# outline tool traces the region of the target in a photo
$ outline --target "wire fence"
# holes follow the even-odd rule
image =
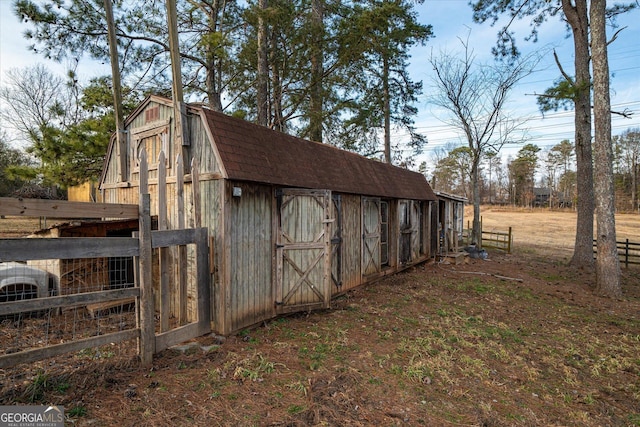
[[[0,315],[0,358],[8,358],[22,354],[26,355],[17,359],[19,365],[12,362],[0,369],[0,402],[20,400],[30,402],[29,396],[14,396],[24,392],[24,383],[32,383],[45,372],[50,376],[60,376],[88,363],[95,364],[96,370],[101,363],[129,360],[137,356],[136,330],[137,325],[135,297],[105,302],[51,307],[49,302],[57,297],[75,298],[113,289],[131,288],[135,285],[131,273],[132,257],[100,257],[53,260],[37,260],[26,262],[0,262],[0,303],[30,303],[24,310]],[[96,344],[63,354],[42,359],[31,361],[28,355],[35,351],[47,351],[127,331],[132,332],[129,339]]]

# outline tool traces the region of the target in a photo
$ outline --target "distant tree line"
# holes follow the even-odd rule
[[[574,144],[568,140],[564,140],[548,149],[542,149],[534,144],[525,144],[515,155],[504,158],[491,151],[482,157],[480,172],[480,203],[510,205],[521,207],[575,208],[577,204],[577,179]],[[631,128],[613,137],[615,197],[617,212],[640,212],[639,200],[638,196],[640,188],[640,128]],[[468,147],[449,145],[434,151],[431,157],[430,167],[425,163],[422,167],[427,172],[427,176],[435,190],[463,195],[473,202],[473,194],[470,178],[471,158]]]

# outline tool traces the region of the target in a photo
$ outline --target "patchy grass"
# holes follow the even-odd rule
[[[562,257],[539,252],[535,246],[518,246],[515,255],[490,254],[490,261],[472,260],[462,265],[426,264],[338,297],[329,311],[299,314],[271,321],[228,338],[223,345],[208,347],[217,340],[209,336],[196,340],[209,350],[180,352],[170,349],[155,357],[152,370],[141,370],[136,360],[125,360],[119,355],[97,359],[81,352],[7,372],[1,378],[0,404],[54,403],[64,405],[76,425],[109,426],[115,423],[123,425],[343,426],[396,425],[437,426],[460,425],[495,426],[640,426],[640,269],[623,270],[624,299],[614,300],[599,297],[592,292],[593,275],[567,267]]]
[[[279,319],[257,328],[245,330],[212,350],[181,353],[170,349],[156,357],[152,371],[141,371],[135,362],[122,365],[107,359],[97,366],[80,353],[75,360],[82,361],[82,367],[73,372],[39,371],[26,375],[25,385],[3,388],[2,403],[54,402],[73,409],[75,423],[107,426],[115,419],[132,424],[179,425],[452,425],[522,426],[537,425],[602,426],[638,426],[640,422],[640,285],[635,272],[625,272],[625,300],[613,301],[595,296],[588,287],[573,281],[581,274],[559,264],[524,261],[517,256],[495,256],[489,261],[474,261],[460,266],[429,264],[349,293],[336,300],[331,310]],[[498,279],[494,274],[524,279],[520,282]],[[212,339],[203,337],[201,345]]]

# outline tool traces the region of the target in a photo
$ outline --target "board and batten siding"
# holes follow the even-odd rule
[[[190,136],[190,156],[198,162],[200,175],[212,173],[215,174],[220,174],[221,170],[218,158],[215,152],[211,141],[211,137],[207,131],[203,120],[200,115],[190,115],[188,120]]]
[[[341,215],[342,225],[341,236],[342,240],[341,245],[341,279],[342,285],[339,289],[333,286],[332,291],[333,294],[341,293],[354,288],[362,284],[361,263],[362,240],[361,231],[361,196],[346,194],[341,194]]]
[[[168,127],[167,142],[168,146],[172,140],[171,121],[173,114],[173,109],[163,104],[155,102],[150,102],[143,108],[126,125],[127,146],[126,159],[126,164],[127,170],[125,176],[128,176],[128,181],[132,181],[134,175],[137,176],[137,164],[136,145],[135,141],[137,133],[142,130],[149,131],[155,128]],[[105,167],[105,174],[103,184],[116,184],[121,182],[120,155],[118,144],[113,144],[112,151]],[[168,150],[172,154],[166,153],[169,163],[173,163],[175,159],[175,150]],[[150,170],[149,179],[157,178],[156,170]],[[157,163],[157,159],[148,159],[150,165]],[[168,169],[167,175],[175,175]]]
[[[213,330],[221,331],[224,324],[224,319],[219,318],[224,314],[224,296],[221,292],[221,281],[224,275],[224,265],[222,262],[224,251],[224,232],[223,217],[224,190],[226,181],[220,179],[218,180],[208,180],[200,181],[200,189],[201,225],[208,229],[210,240],[210,259],[211,319],[214,324]]]
[[[263,185],[227,182],[226,194],[229,216],[226,220],[228,233],[225,237],[227,241],[224,249],[229,272],[228,276],[229,282],[225,285],[228,289],[230,330],[238,330],[244,327],[250,326],[274,316],[273,273],[273,256],[274,250],[272,208],[275,200],[272,187]],[[241,196],[233,195],[234,188],[240,188]]]

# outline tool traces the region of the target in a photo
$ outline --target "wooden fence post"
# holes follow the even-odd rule
[[[198,322],[200,325],[200,334],[204,334],[210,332],[211,320],[211,306],[210,302],[211,298],[209,280],[209,258],[208,243],[209,237],[207,228],[196,228],[196,253],[197,259],[196,263],[197,273],[197,290]]]
[[[509,254],[511,253],[512,239],[512,228],[510,225],[508,232],[508,236],[507,253]]]
[[[188,321],[187,308],[188,310],[187,300],[188,296],[187,287],[187,249],[185,245],[178,246],[178,261],[177,265],[178,281],[178,290],[177,294],[178,300],[178,316],[180,325],[185,325]],[[185,229],[185,216],[184,193],[184,169],[183,156],[179,154],[176,160],[176,177],[177,215],[177,228],[181,229]]]
[[[625,268],[629,268],[629,240],[628,237],[625,241]]]
[[[165,332],[169,330],[170,304],[169,269],[169,257],[168,248],[163,247],[158,249],[159,253],[160,295],[160,332]],[[167,215],[166,180],[166,175],[165,152],[161,151],[158,158],[158,185],[157,189],[158,199],[158,230],[168,230]]]
[[[142,366],[147,367],[151,366],[155,349],[154,301],[153,293],[152,268],[151,229],[150,202],[150,196],[148,193],[148,171],[146,155],[142,150],[140,161],[139,198],[140,198],[139,213],[139,267],[140,301],[139,319],[140,325],[140,347],[139,351]]]

